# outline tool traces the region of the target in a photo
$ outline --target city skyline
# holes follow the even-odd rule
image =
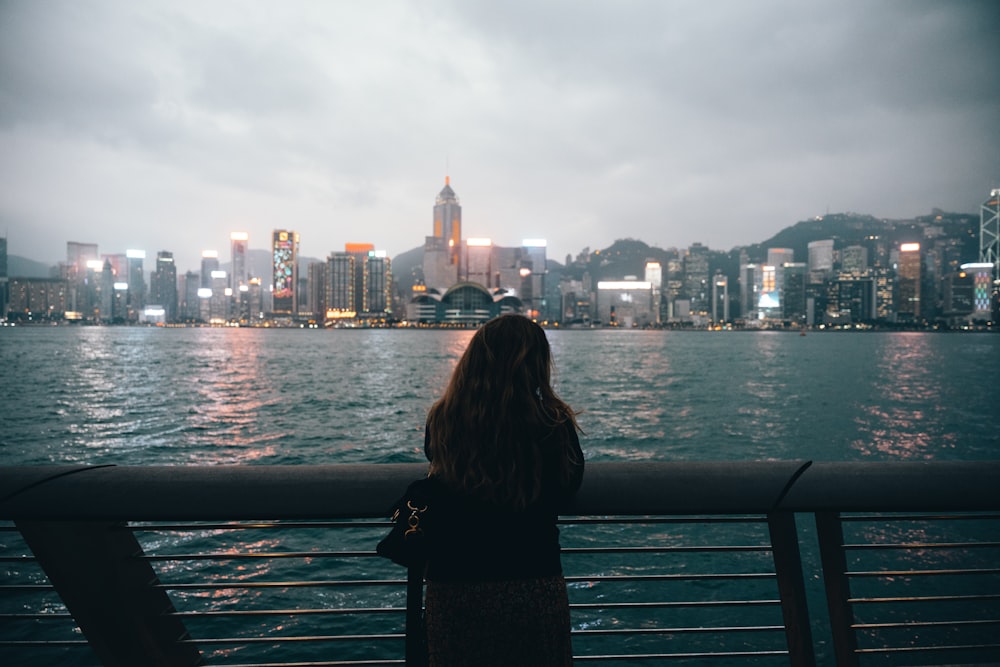
[[[58,262],[66,240],[97,243],[101,248],[172,250],[180,268],[193,267],[206,244],[224,253],[232,229],[262,240],[274,229],[295,229],[304,237],[303,256],[320,256],[349,242],[370,241],[393,256],[420,245],[434,193],[448,174],[466,204],[462,235],[514,246],[523,238],[545,237],[553,258],[611,244],[624,233],[660,247],[686,247],[698,241],[721,250],[767,238],[791,223],[834,211],[863,211],[878,217],[913,217],[934,209],[972,213],[1000,179],[1000,136],[995,130],[995,111],[1000,105],[1000,47],[990,31],[1000,18],[996,3],[737,3],[640,2],[629,6],[563,4],[494,6],[435,1],[417,6],[393,2],[380,8],[322,3],[142,3],[3,3],[0,13],[0,228],[12,254]]]

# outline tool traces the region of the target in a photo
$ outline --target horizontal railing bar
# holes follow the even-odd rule
[[[568,547],[561,550],[563,554],[615,553],[696,553],[703,552],[707,553],[732,552],[770,552],[773,548],[769,545],[735,545],[731,546],[672,546],[628,547]]]
[[[582,610],[589,609],[623,609],[646,608],[652,609],[657,608],[702,608],[736,606],[773,606],[780,605],[780,599],[760,599],[758,600],[729,600],[707,601],[681,601],[659,602],[641,602],[631,603],[627,602],[589,603],[571,603],[569,608]]]
[[[602,661],[676,659],[725,658],[774,656],[788,656],[788,650],[762,650],[758,651],[731,651],[709,652],[669,653],[632,654],[574,655],[574,662],[591,661]]]
[[[162,583],[152,584],[149,588],[165,590],[209,590],[232,589],[281,588],[325,587],[390,586],[400,586],[405,584],[405,580],[338,580],[302,581],[241,582],[229,582],[221,581],[213,583]]]
[[[405,607],[368,607],[362,608],[310,609],[278,609],[248,610],[204,611],[168,612],[167,616],[186,618],[201,617],[283,616],[318,615],[354,615],[377,614],[397,614],[405,612]]]
[[[1000,644],[986,644],[970,645],[945,645],[923,646],[859,648],[855,652],[861,654],[873,654],[935,652],[954,651],[968,651],[972,650],[979,651],[985,649],[995,649],[1000,650]]]
[[[88,642],[84,639],[78,640],[0,640],[0,646],[15,648],[29,648],[52,647],[69,647],[74,648],[88,646]]]
[[[854,603],[884,603],[907,602],[960,602],[974,601],[979,602],[983,601],[1000,600],[1000,595],[986,594],[988,595],[959,595],[937,596],[884,597],[874,598],[849,598],[847,602]]]
[[[565,579],[568,583],[573,582],[620,582],[631,581],[696,581],[719,580],[762,579],[773,579],[777,575],[773,573],[711,573],[707,574],[672,574],[650,575],[628,575],[566,576]]]
[[[381,518],[387,514],[386,498],[394,498],[414,479],[426,475],[426,464],[384,464],[167,466],[0,466],[0,519],[70,520],[75,519],[138,521],[306,519]],[[772,511],[909,512],[999,511],[1000,499],[995,479],[1000,478],[1000,461],[941,461],[843,462],[760,461],[672,462],[647,461],[639,462],[591,462],[573,506],[564,514],[589,516],[658,515],[765,514]]]
[[[265,663],[228,663],[223,667],[377,667],[393,665],[404,665],[406,660],[398,659],[387,659],[383,660],[363,660],[341,661],[325,661]]]
[[[873,571],[851,571],[844,573],[851,577],[874,577],[897,576],[932,576],[975,575],[995,575],[1000,574],[1000,569],[996,568],[974,568],[970,569],[953,569],[931,570],[895,570]]]
[[[177,639],[176,644],[201,645],[261,644],[259,643],[276,644],[294,642],[301,643],[324,642],[359,641],[384,641],[404,639],[406,634],[400,633],[386,634],[338,635],[305,635],[301,636],[275,635],[269,635],[265,637],[247,637],[213,638],[200,637],[196,639]]]
[[[398,659],[385,659],[381,660],[362,660],[338,661],[283,662],[277,663],[268,662],[262,663],[228,663],[222,667],[375,667],[393,665],[404,665],[406,660]]]
[[[54,592],[55,588],[50,584],[0,584],[0,591],[13,592]]]
[[[566,525],[596,525],[613,524],[636,525],[685,524],[761,524],[766,523],[766,515],[738,516],[701,515],[695,516],[654,516],[636,517],[624,515],[605,517],[588,517],[568,516],[559,518],[558,523]]]
[[[180,523],[149,524],[145,522],[132,523],[120,529],[136,532],[185,532],[211,530],[216,531],[266,530],[290,528],[297,529],[321,529],[388,528],[392,526],[392,521],[366,521],[350,522],[314,521],[300,522],[288,520],[252,522]]]
[[[883,550],[906,549],[955,549],[978,548],[1000,548],[1000,542],[953,542],[951,543],[907,543],[889,544],[885,543],[875,544],[847,544],[841,545],[843,549],[854,550]]]
[[[736,626],[653,628],[610,629],[602,630],[572,630],[572,636],[606,636],[627,634],[632,635],[689,634],[707,634],[741,632],[765,632],[784,631],[784,626],[778,625],[768,626]]]
[[[0,621],[19,620],[65,620],[73,617],[67,612],[54,612],[52,613],[0,613]]]
[[[852,624],[851,627],[855,629],[884,629],[903,628],[926,627],[956,627],[1000,625],[1000,619],[991,620],[966,620],[944,621],[914,621],[898,622],[876,623],[860,623]]]
[[[207,553],[150,555],[137,556],[138,560],[149,561],[219,561],[253,559],[340,558],[368,558],[377,556],[376,552],[372,551],[315,552],[307,551],[305,552],[246,552],[236,553],[214,552]]]
[[[882,512],[875,514],[858,515],[854,514],[845,514],[840,517],[842,521],[853,522],[869,522],[884,523],[900,521],[929,521],[942,520],[946,521],[975,520],[995,520],[1000,519],[1000,514],[975,512],[951,514],[911,514],[903,512]]]

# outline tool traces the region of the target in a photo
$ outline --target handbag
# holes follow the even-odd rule
[[[433,483],[429,478],[422,478],[411,483],[402,497],[395,502],[391,509],[393,526],[389,533],[378,544],[376,548],[377,554],[405,567],[425,565],[428,555],[428,526],[432,523],[431,510]]]
[[[388,535],[379,542],[376,548],[377,554],[407,568],[407,593],[405,654],[407,667],[424,667],[428,662],[426,631],[423,615],[423,583],[428,555],[428,524],[432,523],[431,516],[432,495],[434,482],[427,478],[411,482],[404,494],[391,508],[393,526]]]

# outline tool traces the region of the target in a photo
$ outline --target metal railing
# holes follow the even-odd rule
[[[1000,462],[828,463],[772,461],[709,463],[590,463],[573,512],[562,523],[563,564],[570,593],[576,660],[582,664],[736,663],[814,665],[981,663],[999,661],[1000,592]],[[420,463],[387,465],[160,467],[0,467],[0,556],[5,573],[0,584],[0,660],[1,664],[218,665],[402,665],[405,572],[373,554],[373,546],[388,528],[384,510],[408,482],[426,471]]]

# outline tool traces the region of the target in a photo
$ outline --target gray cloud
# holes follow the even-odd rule
[[[0,3],[0,232],[6,228],[11,252],[53,261],[63,256],[66,240],[97,242],[104,253],[135,246],[173,250],[186,269],[204,248],[225,249],[232,229],[250,230],[252,247],[262,247],[271,228],[297,228],[306,255],[322,256],[350,241],[371,241],[395,254],[421,244],[430,227],[430,210],[447,170],[463,203],[466,232],[513,245],[528,236],[548,236],[553,258],[629,236],[667,247],[700,241],[721,249],[761,240],[800,219],[832,209],[899,217],[928,213],[932,206],[973,212],[1000,178],[1000,141],[996,132],[1000,95],[1000,43],[994,38],[1000,12],[992,2],[693,2],[323,3],[133,3],[6,0]]]

